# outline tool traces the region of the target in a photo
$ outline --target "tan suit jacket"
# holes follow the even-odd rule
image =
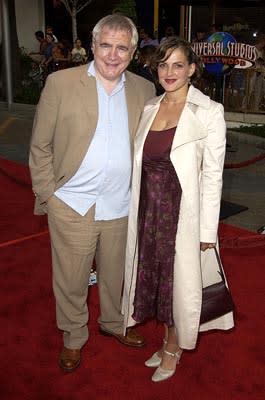
[[[88,65],[85,65],[53,73],[48,77],[39,102],[34,120],[30,151],[29,163],[33,186],[33,190],[36,196],[35,209],[35,214],[44,214],[44,208],[41,204],[47,200],[57,189],[65,184],[77,171],[88,149],[96,129],[98,117],[98,99],[95,78],[87,74]],[[146,101],[155,96],[155,89],[152,83],[136,75],[126,71],[126,77],[125,88],[128,110],[129,129],[132,143],[135,135],[139,120]],[[117,118],[120,113],[117,109]]]

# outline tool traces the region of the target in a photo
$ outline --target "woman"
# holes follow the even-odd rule
[[[191,84],[200,77],[202,69],[200,61],[186,41],[176,38],[169,38],[159,45],[153,58],[153,68],[155,76],[166,92],[149,102],[145,107],[136,137],[131,209],[129,219],[123,306],[126,327],[153,317],[164,323],[165,329],[163,345],[145,364],[149,367],[158,367],[152,377],[155,382],[167,379],[173,375],[183,350],[195,348],[199,330],[217,329],[230,329],[233,325],[232,313],[199,326],[201,304],[202,288],[220,280],[214,252],[211,248],[216,247],[222,184],[222,175],[225,152],[225,138],[226,130],[222,105],[211,100]]]

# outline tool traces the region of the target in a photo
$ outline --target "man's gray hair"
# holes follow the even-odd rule
[[[107,27],[112,30],[117,30],[128,31],[131,36],[131,45],[134,49],[137,45],[138,41],[138,34],[137,29],[135,25],[131,19],[123,15],[119,14],[112,14],[106,16],[99,20],[97,24],[95,26],[92,33],[92,41],[94,45],[98,40],[101,32],[104,27]]]

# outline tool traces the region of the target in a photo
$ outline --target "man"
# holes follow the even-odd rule
[[[142,48],[147,45],[152,45],[156,47],[159,45],[158,39],[153,39],[149,33],[143,28],[141,28],[139,32],[139,36],[141,40],[139,46],[141,48]]]
[[[53,270],[53,287],[56,300],[56,314],[58,327],[63,331],[64,346],[59,358],[59,364],[63,370],[72,371],[79,366],[81,349],[88,339],[88,313],[87,302],[88,278],[94,256],[96,260],[100,308],[99,324],[101,333],[116,338],[123,344],[135,347],[143,347],[144,339],[132,329],[123,335],[123,317],[120,310],[125,258],[125,247],[130,191],[131,159],[132,143],[144,103],[156,94],[152,83],[125,70],[129,64],[136,48],[138,37],[137,31],[131,20],[118,14],[113,14],[105,17],[98,22],[93,31],[92,49],[94,54],[94,61],[87,65],[56,72],[48,77],[38,105],[34,122],[29,161],[36,201],[35,213],[47,212],[51,239]]]
[[[138,66],[137,70],[137,74],[154,83],[156,87],[156,95],[158,96],[165,92],[161,85],[156,85],[150,68],[151,64],[151,61],[152,57],[156,50],[156,47],[152,45],[147,45],[139,49],[139,56],[137,62]]]
[[[44,56],[44,52],[47,45],[48,44],[42,31],[36,31],[35,33],[35,37],[36,39],[39,43],[39,51],[37,52],[30,52],[29,55],[32,59],[34,61],[38,63],[39,63],[43,60]]]

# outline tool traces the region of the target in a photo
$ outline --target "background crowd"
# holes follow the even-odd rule
[[[244,111],[250,108],[258,112],[265,107],[265,34],[260,33],[257,37],[253,39],[258,54],[256,63],[249,70],[235,69],[226,76],[225,83],[223,76],[214,76],[204,71],[200,86],[201,90],[215,100],[223,103],[228,110],[230,107]],[[42,88],[48,75],[52,72],[62,69],[78,66],[84,64],[93,59],[93,54],[91,50],[91,32],[89,32],[87,39],[82,41],[78,37],[73,44],[68,40],[60,37],[60,34],[54,34],[52,26],[47,26],[45,33],[41,31],[35,31],[35,37],[39,44],[39,51],[29,53],[32,60],[31,68],[28,78]],[[177,36],[176,30],[173,26],[168,25],[159,39],[155,38],[145,27],[138,27],[139,39],[137,49],[131,64],[131,70],[141,76],[153,82],[153,77],[150,70],[150,60],[154,53],[157,46],[168,38]],[[191,42],[201,42],[206,41],[208,36],[216,32],[222,32],[223,28],[222,24],[213,24],[208,27],[199,26],[192,35]],[[157,86],[157,95],[163,94],[163,87]]]

